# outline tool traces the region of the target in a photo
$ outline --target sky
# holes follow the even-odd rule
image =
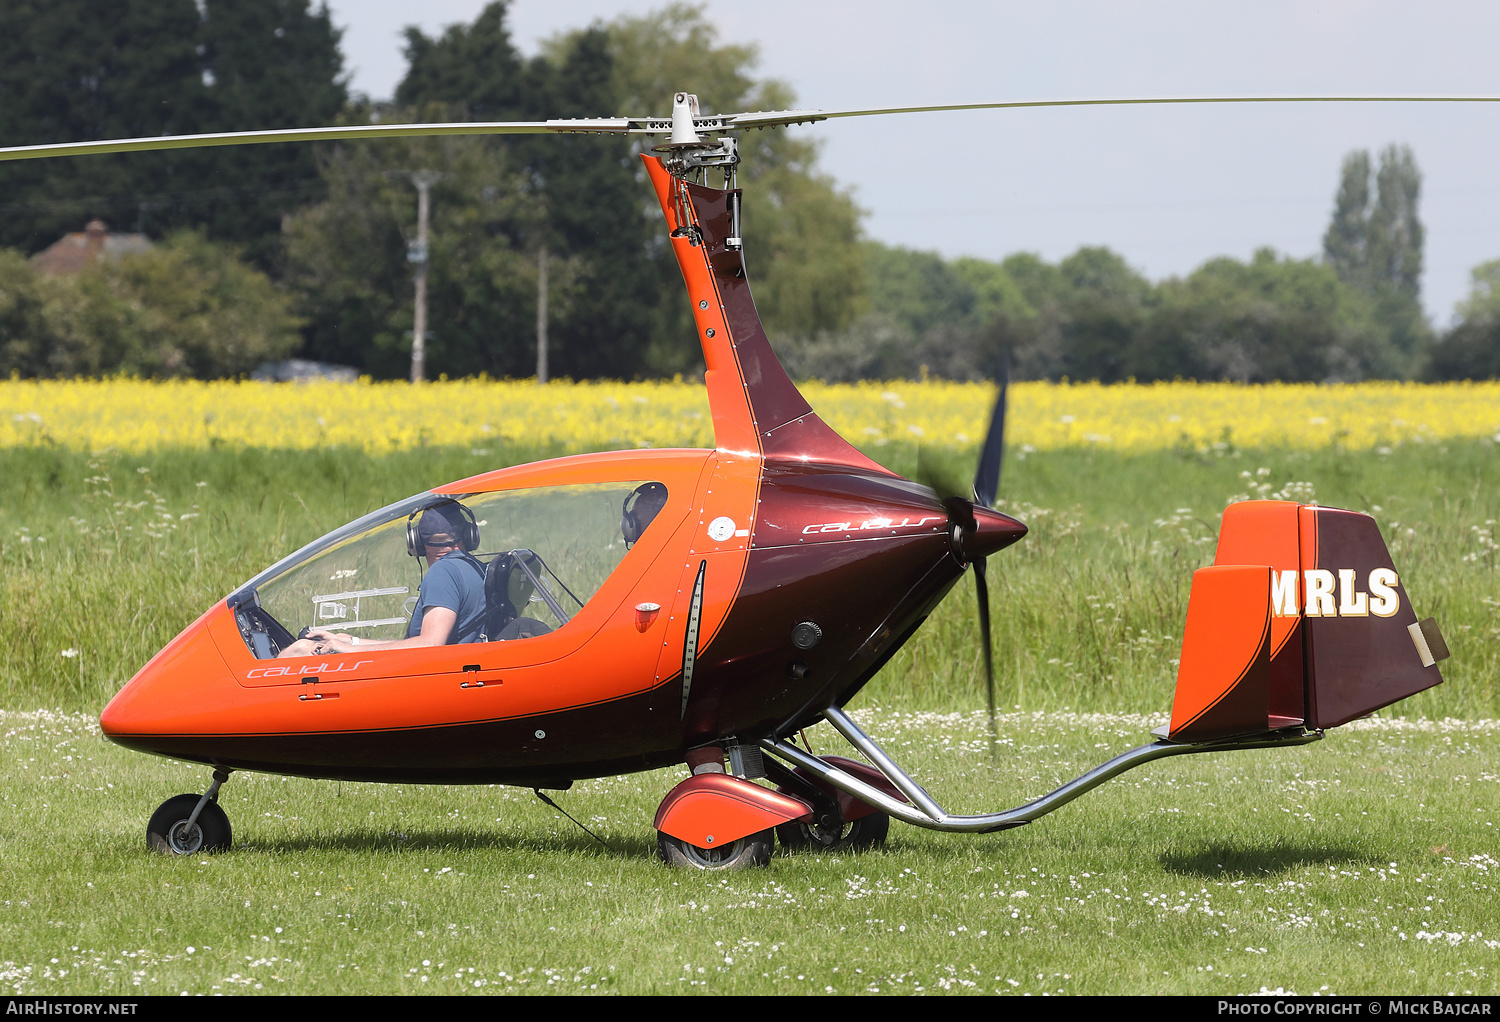
[[[866,235],[890,245],[990,259],[1029,250],[1055,262],[1083,245],[1107,245],[1153,280],[1185,275],[1216,255],[1247,259],[1261,246],[1298,259],[1319,256],[1345,154],[1409,144],[1424,175],[1420,212],[1427,231],[1423,300],[1436,325],[1446,327],[1476,265],[1500,257],[1500,104],[1343,104],[1076,109],[910,114],[829,122],[797,130],[822,142],[821,169],[850,191],[864,212]],[[1257,0],[1253,2],[1082,0],[968,3],[819,0],[710,0],[702,5],[723,42],[758,46],[758,74],[790,83],[801,106],[828,110],[1049,98],[1321,94],[1500,95],[1493,41],[1500,36],[1500,5],[1464,0],[1430,0],[1424,4],[1363,0]],[[413,24],[432,36],[451,23],[473,21],[484,0],[330,0],[354,90],[388,99],[404,72],[402,29]],[[514,0],[509,19],[516,45],[530,55],[545,38],[590,23],[660,9],[665,3],[630,0]],[[669,113],[669,95],[655,111],[600,111],[599,115]]]

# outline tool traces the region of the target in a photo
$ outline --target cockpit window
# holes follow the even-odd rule
[[[548,487],[475,494],[453,498],[430,494],[397,504],[327,536],[255,579],[230,602],[241,602],[237,615],[247,644],[258,657],[272,656],[305,629],[322,629],[373,640],[403,639],[422,595],[422,585],[428,565],[421,513],[434,505],[451,511],[454,500],[471,514],[477,535],[467,534],[460,521],[458,542],[466,547],[477,538],[477,545],[463,553],[447,553],[468,563],[485,591],[483,625],[474,632],[482,642],[533,637],[562,627],[588,603],[665,504],[666,487],[657,481],[637,481]],[[257,600],[244,599],[252,590]]]

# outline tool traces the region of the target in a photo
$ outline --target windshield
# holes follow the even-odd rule
[[[665,497],[662,483],[633,481],[503,491],[455,497],[424,494],[374,513],[321,539],[259,576],[233,597],[247,644],[258,657],[272,656],[305,629],[322,629],[374,640],[404,639],[420,599],[429,564],[418,528],[423,510],[433,506],[453,510],[455,500],[472,518],[478,542],[471,551],[446,553],[470,565],[475,592],[483,585],[483,621],[474,633],[482,641],[531,637],[562,627],[594,596],[660,507],[660,501],[642,500],[641,493]]]

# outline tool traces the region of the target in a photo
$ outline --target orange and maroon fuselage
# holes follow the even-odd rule
[[[468,496],[505,490],[647,479],[663,481],[670,497],[652,525],[566,627],[522,641],[480,643],[272,660],[257,658],[237,628],[231,599],[216,604],[149,662],[107,706],[100,720],[107,737],[131,748],[213,765],[315,777],[393,781],[565,786],[571,780],[677,764],[693,746],[785,735],[818,719],[824,707],[844,704],[910,636],[964,572],[967,562],[1020,540],[1027,528],[1005,515],[976,506],[977,528],[958,536],[944,504],[926,487],[907,481],[866,458],[815,416],[774,355],[753,304],[740,252],[728,248],[730,192],[687,183],[645,157],[686,283],[703,349],[716,444],[715,450],[652,450],[578,456],[494,471],[433,489],[436,495]],[[644,627],[637,606],[662,608]]]

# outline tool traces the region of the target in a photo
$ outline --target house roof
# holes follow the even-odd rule
[[[48,275],[68,275],[75,274],[103,259],[114,259],[124,255],[140,253],[149,249],[152,244],[147,235],[132,233],[110,233],[102,220],[89,221],[84,231],[67,234],[46,249],[32,257],[31,263],[41,272]]]

